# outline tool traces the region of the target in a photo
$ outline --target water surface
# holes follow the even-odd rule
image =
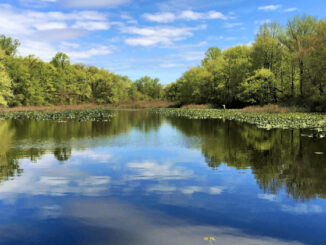
[[[109,122],[68,122],[21,120],[0,121],[0,244],[66,244],[159,245],[163,244],[190,245],[210,244],[202,238],[209,236],[215,237],[215,244],[326,244],[326,140],[313,138],[311,132],[298,130],[262,130],[250,125],[218,120],[194,120],[178,118],[167,118],[145,111],[113,111],[115,117]]]

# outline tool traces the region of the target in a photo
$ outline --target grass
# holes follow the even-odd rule
[[[261,128],[270,129],[275,128],[290,129],[311,129],[316,130],[320,132],[326,132],[326,114],[309,113],[295,112],[257,112],[238,110],[203,109],[166,109],[156,109],[155,112],[164,115],[168,116],[181,117],[192,119],[220,119],[231,120],[253,124]]]

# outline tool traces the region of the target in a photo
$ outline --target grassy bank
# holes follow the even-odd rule
[[[289,129],[287,128],[300,129],[312,129],[321,132],[326,132],[326,114],[309,113],[293,112],[275,112],[271,113],[267,112],[247,112],[239,110],[230,110],[208,109],[169,109],[158,109],[154,112],[167,116],[172,116],[183,117],[191,119],[218,119],[233,120],[253,124],[261,128],[269,129],[276,128]]]

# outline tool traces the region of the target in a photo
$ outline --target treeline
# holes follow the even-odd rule
[[[265,23],[259,30],[255,41],[251,46],[244,45],[233,47],[222,51],[215,47],[211,48],[206,52],[206,56],[198,67],[194,67],[187,71],[177,81],[166,86],[165,91],[167,99],[174,101],[179,101],[183,104],[204,104],[209,103],[219,107],[223,105],[230,107],[242,107],[248,105],[254,105],[277,104],[303,107],[315,111],[326,111],[326,20],[321,20],[308,16],[298,16],[288,21],[287,27],[282,27],[277,22]]]
[[[180,79],[164,87],[160,84],[158,79],[144,77],[134,82],[127,77],[118,75],[106,70],[82,64],[71,64],[68,56],[60,52],[55,55],[51,62],[45,62],[34,56],[20,57],[15,54],[20,42],[0,35],[0,106],[58,105],[96,103],[100,104],[147,100],[166,100],[180,102],[180,104],[212,104],[219,108],[224,105],[228,108],[237,108],[249,105],[257,105],[274,104],[303,107],[312,111],[326,111],[326,20],[321,20],[308,16],[298,16],[288,21],[285,27],[275,22],[267,23],[260,27],[255,42],[250,46],[242,45],[223,50],[213,47],[208,50],[200,66],[194,67],[184,73]]]
[[[18,40],[13,40],[2,35],[0,37],[0,107],[8,106],[55,105],[96,103],[101,104],[140,100],[158,100],[163,98],[164,94],[164,89],[157,79],[153,79],[149,77],[144,77],[134,82],[127,77],[115,74],[104,69],[100,69],[93,66],[87,66],[83,64],[71,64],[69,57],[65,54],[60,52],[55,55],[51,62],[45,62],[32,55],[25,57],[20,57],[16,55],[17,49],[20,44]]]

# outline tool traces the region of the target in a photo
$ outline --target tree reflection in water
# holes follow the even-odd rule
[[[200,148],[210,168],[215,169],[223,163],[238,169],[251,169],[260,188],[269,193],[276,193],[285,188],[289,197],[303,201],[319,197],[326,198],[326,155],[314,154],[326,150],[326,140],[302,137],[303,132],[299,130],[283,130],[277,129],[268,131],[249,125],[230,121],[208,120],[194,120],[179,118],[166,118],[167,122],[188,137],[197,137],[200,141]],[[69,121],[65,122],[47,121],[19,120],[0,121],[0,180],[4,181],[11,177],[19,175],[23,172],[19,166],[19,160],[25,158],[35,162],[44,154],[51,153],[61,162],[67,162],[70,158],[73,150],[83,150],[93,146],[90,144],[108,144],[103,139],[129,133],[135,129],[139,130],[145,133],[159,129],[165,119],[159,115],[145,111],[119,111],[110,122],[85,122]],[[189,145],[193,141],[189,140]]]

